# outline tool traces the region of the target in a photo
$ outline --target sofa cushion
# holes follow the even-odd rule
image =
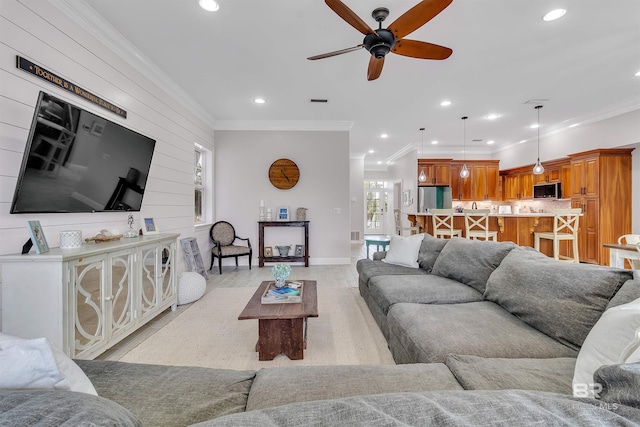
[[[112,400],[131,410],[145,425],[162,426],[185,426],[220,416],[244,411],[249,391],[256,371],[241,371],[195,367],[153,365],[97,360],[77,360],[78,364],[92,381],[99,395]]]
[[[450,355],[447,359],[446,364],[461,385],[468,390],[495,390],[516,389],[545,391],[571,395],[573,390],[571,386],[576,358],[545,358],[541,359],[521,358],[487,358],[465,355]]]
[[[85,393],[59,390],[14,390],[2,389],[0,393],[0,426],[57,426],[73,427],[80,426],[98,426],[139,427],[143,426],[141,421],[127,409],[113,401],[97,396]],[[154,393],[152,389],[147,393]]]
[[[429,234],[425,234],[418,254],[418,259],[419,267],[428,272],[431,272],[434,264],[443,249],[449,241],[449,239],[443,239],[437,238]]]
[[[376,303],[386,314],[391,305],[402,302],[411,303],[436,304],[447,304],[480,301],[484,300],[482,294],[476,290],[468,286],[454,280],[435,275],[417,276],[403,275],[401,276],[376,276],[369,281],[369,292]]]
[[[598,397],[603,401],[614,404],[619,404],[629,406],[640,409],[640,363],[634,363],[632,364],[625,364],[602,366],[594,373],[594,381],[602,386]]]
[[[577,352],[542,333],[511,314],[495,303],[483,301],[467,303],[444,305],[399,303],[390,307],[387,317],[389,332],[389,347],[397,363],[418,363],[445,362],[449,354],[475,355],[484,357],[527,358],[575,357]]]
[[[462,388],[444,364],[411,364],[413,365],[367,366],[295,366],[279,368],[268,368],[258,371],[250,392],[247,404],[247,411],[283,405],[290,403],[371,394],[439,390],[461,390]]]
[[[606,307],[607,310],[614,307],[631,302],[640,298],[640,279],[634,279],[632,280],[627,280],[617,292],[609,302]]]
[[[499,304],[511,313],[533,327],[576,350],[581,347],[587,335],[603,312],[609,301],[622,285],[632,277],[632,272],[597,265],[568,263],[550,258],[539,252],[517,248],[509,253],[488,280],[484,297]]]
[[[370,278],[382,275],[425,275],[429,273],[419,268],[413,268],[391,264],[380,261],[375,261],[367,259],[362,259],[357,261],[356,266],[360,281],[368,284]]]
[[[518,246],[511,242],[500,242],[473,240],[455,237],[443,248],[434,265],[431,273],[459,281],[474,288],[480,292],[484,293],[487,280],[491,274],[500,264],[505,256],[513,249]]]
[[[423,234],[419,234],[406,237],[398,235],[391,235],[390,244],[385,257],[382,261],[386,263],[409,267],[418,268],[418,254],[423,238]]]
[[[351,426],[391,426],[504,426],[515,427],[571,425],[580,426],[600,426],[607,425],[630,426],[640,422],[640,410],[622,405],[610,410],[596,399],[578,399],[568,396],[551,393],[517,390],[492,390],[488,391],[443,391],[416,393],[393,393],[381,395],[357,396],[348,398],[298,403],[233,415],[201,423],[196,427],[231,426]]]
[[[595,371],[601,366],[624,363],[633,352],[640,347],[640,299],[635,301],[609,309],[603,314],[589,333],[578,355],[573,382],[576,397],[580,397],[588,384],[592,384]]]

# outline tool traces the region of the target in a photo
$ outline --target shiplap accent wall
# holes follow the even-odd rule
[[[208,227],[194,228],[193,158],[194,142],[213,150],[213,129],[206,124],[142,74],[88,34],[47,1],[37,0],[1,0],[0,15],[0,254],[17,253],[29,237],[26,227],[26,220],[39,219],[50,247],[59,246],[59,231],[71,229],[81,229],[84,237],[92,237],[102,228],[127,230],[127,213],[10,215],[9,211],[39,91],[45,91],[94,113],[156,140],[156,145],[141,212],[133,214],[139,229],[141,217],[154,217],[161,232],[177,232],[183,237],[196,236],[207,263]],[[124,119],[56,86],[16,68],[16,55],[20,55],[95,94],[127,110],[129,116]],[[184,261],[181,252],[177,256],[177,272],[183,271]]]

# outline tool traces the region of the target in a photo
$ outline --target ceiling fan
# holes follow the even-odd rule
[[[369,81],[377,79],[380,75],[383,67],[386,54],[390,52],[405,56],[423,59],[442,60],[447,58],[453,53],[450,48],[426,42],[402,39],[428,22],[448,6],[453,0],[424,0],[406,12],[385,29],[382,28],[382,22],[389,16],[389,9],[381,7],[373,10],[372,16],[379,24],[379,29],[373,30],[359,17],[340,0],[325,0],[326,4],[345,21],[365,36],[363,43],[356,46],[315,56],[309,57],[309,61],[326,58],[366,48],[371,54],[367,75]]]

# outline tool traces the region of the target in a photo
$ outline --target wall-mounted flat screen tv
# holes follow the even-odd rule
[[[40,92],[35,110],[10,212],[15,213],[69,213],[140,210],[156,141],[44,92]]]

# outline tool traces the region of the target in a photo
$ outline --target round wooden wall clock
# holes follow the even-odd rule
[[[296,163],[291,160],[282,158],[277,160],[272,163],[269,169],[269,180],[276,188],[285,190],[293,188],[298,182],[300,176],[300,172]]]

